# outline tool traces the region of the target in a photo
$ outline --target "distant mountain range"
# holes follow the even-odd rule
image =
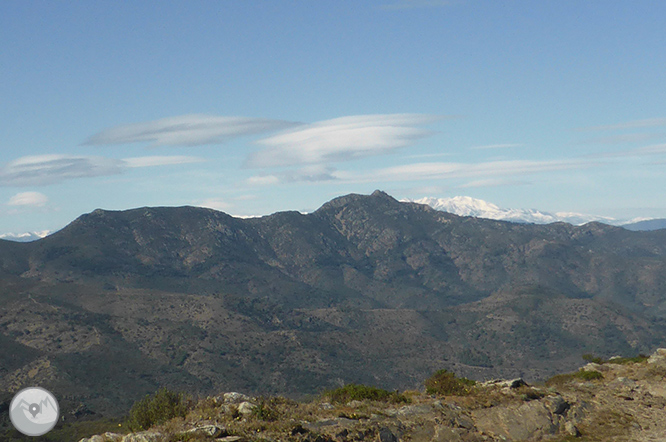
[[[0,241],[0,399],[25,386],[40,385],[55,393],[65,414],[84,405],[92,412],[114,414],[126,412],[134,401],[162,386],[204,394],[232,391],[296,396],[353,382],[388,388],[415,388],[434,371],[443,368],[477,379],[523,377],[530,381],[579,367],[581,354],[592,353],[607,357],[651,352],[666,340],[666,230],[635,232],[594,222],[579,227],[568,224],[523,224],[454,215],[421,204],[400,202],[378,190],[371,195],[348,195],[336,198],[312,213],[282,212],[258,218],[240,219],[215,210],[194,207],[142,208],[124,211],[95,210],[41,240],[27,243]]]
[[[614,218],[601,216],[566,212],[559,212],[553,213],[540,211],[532,209],[506,209],[480,199],[473,198],[466,196],[457,196],[449,198],[426,197],[414,200],[410,199],[402,200],[429,205],[435,209],[462,216],[467,216],[521,223],[546,224],[558,222],[564,222],[574,225],[581,225],[591,222],[599,222],[610,225],[621,226],[629,230],[640,231],[654,230],[666,228],[666,219],[654,219],[638,218],[630,220],[619,220]]]
[[[49,229],[44,231],[27,232],[18,234],[12,233],[8,233],[0,234],[0,239],[18,242],[29,242],[41,239],[52,233]]]
[[[467,216],[520,223],[545,224],[557,222],[564,222],[574,225],[582,225],[586,223],[595,221],[611,225],[620,226],[631,231],[646,231],[662,229],[666,228],[666,219],[637,218],[629,220],[620,220],[610,217],[564,212],[551,213],[532,209],[505,209],[486,201],[466,196],[458,196],[449,198],[426,197],[418,199],[404,199],[403,202],[414,202],[428,205],[437,210],[443,211],[461,216]],[[0,239],[21,242],[29,242],[41,239],[54,232],[49,230],[15,234],[11,233],[0,234]]]

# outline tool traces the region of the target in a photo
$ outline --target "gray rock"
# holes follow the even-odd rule
[[[545,406],[551,413],[559,415],[563,414],[570,408],[570,404],[566,401],[559,395],[555,396],[548,396],[542,400]]]
[[[149,431],[145,431],[138,433],[134,433],[127,435],[122,438],[121,442],[162,442],[163,436],[161,433]]]
[[[224,402],[237,404],[251,400],[251,398],[241,393],[235,392],[224,393],[223,398]]]
[[[420,425],[416,425],[411,432],[410,437],[410,442],[431,442],[435,436],[436,432],[434,423],[430,421],[426,421]]]
[[[380,429],[379,434],[379,438],[380,442],[398,442],[398,438],[389,428],[385,427],[384,427]]]
[[[303,426],[310,431],[318,431],[325,427],[338,426],[344,428],[349,428],[356,424],[358,421],[346,418],[334,418],[332,419],[322,419],[316,422],[309,423],[305,423]]]
[[[246,416],[252,414],[255,408],[256,410],[256,405],[250,402],[246,401],[242,402],[238,405],[238,412],[241,414]]]
[[[469,416],[462,414],[460,414],[454,417],[454,424],[459,427],[462,428],[469,430],[473,428],[474,428],[475,425],[473,420]]]
[[[580,437],[581,433],[573,422],[569,421],[565,423],[565,433],[568,435],[576,437]]]
[[[473,411],[477,429],[485,434],[510,440],[526,440],[535,439],[547,434],[555,434],[558,429],[559,416],[554,419],[551,413],[541,401],[532,401],[517,407],[497,407]]]
[[[580,369],[583,371],[593,371],[600,372],[608,371],[608,367],[603,367],[605,366],[600,364],[594,363],[589,363],[587,364]]]
[[[120,434],[107,432],[102,435],[95,435],[88,438],[83,438],[78,442],[118,442],[122,440],[123,436],[124,435]]]
[[[659,348],[648,358],[647,362],[651,364],[659,363],[663,363],[666,359],[666,348]]]
[[[453,429],[445,426],[438,426],[435,430],[435,434],[433,438],[432,437],[432,442],[461,442],[463,437],[456,431],[460,430]]]
[[[200,434],[212,437],[218,437],[226,433],[226,429],[215,425],[203,425],[186,431],[185,433],[193,433]]]
[[[216,441],[223,442],[240,442],[244,440],[245,439],[241,436],[228,436],[224,437],[215,439]]]
[[[433,411],[433,407],[430,405],[408,405],[400,408],[395,411],[398,416],[407,416],[422,415],[430,413]]]
[[[348,403],[347,402],[347,406],[354,408],[357,408],[362,406],[364,402],[356,400],[353,400]]]
[[[508,380],[496,379],[484,382],[480,385],[485,386],[497,386],[501,388],[506,388],[515,389],[528,384],[521,378],[515,378],[517,379]]]
[[[323,402],[325,403],[321,403],[319,407],[323,410],[329,410],[335,408],[333,405],[327,402]]]

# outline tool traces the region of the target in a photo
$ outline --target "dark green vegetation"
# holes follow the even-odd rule
[[[12,392],[26,385],[41,385],[55,392],[67,414],[84,406],[91,414],[110,416],[127,411],[135,401],[162,387],[202,395],[228,391],[295,397],[350,383],[378,385],[389,390],[415,388],[431,373],[442,367],[471,379],[525,377],[528,381],[575,369],[586,352],[608,357],[651,351],[666,339],[666,231],[634,232],[597,223],[576,227],[567,224],[525,225],[454,216],[417,204],[400,203],[380,191],[370,196],[350,195],[335,199],[309,215],[289,211],[255,219],[237,219],[220,212],[198,208],[143,208],[119,212],[95,210],[41,241],[22,244],[0,241],[0,391]]]
[[[450,395],[467,395],[471,393],[476,382],[466,378],[457,378],[455,374],[444,369],[437,371],[425,381],[425,386],[427,394]]]
[[[548,386],[557,386],[569,382],[576,380],[582,380],[589,381],[600,380],[604,378],[603,374],[599,372],[595,371],[589,371],[580,370],[571,373],[563,374],[559,374],[552,377],[544,383]]]
[[[599,364],[604,364],[608,363],[619,364],[623,365],[624,364],[639,363],[647,361],[648,356],[643,354],[633,357],[614,357],[610,359],[606,360],[600,357],[595,356],[592,354],[585,354],[581,356],[585,361]]]
[[[127,425],[129,429],[135,432],[148,429],[152,427],[163,423],[176,417],[185,417],[188,410],[188,401],[183,394],[171,391],[166,388],[162,388],[153,395],[148,396],[134,404],[129,413],[127,421]]]
[[[393,403],[408,402],[408,399],[403,395],[397,392],[392,392],[375,387],[365,385],[353,384],[349,384],[339,388],[325,392],[325,396],[329,398],[332,402],[341,403],[346,403],[355,400],[360,401],[367,400],[389,402]]]

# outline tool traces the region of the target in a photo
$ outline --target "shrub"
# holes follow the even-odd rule
[[[408,400],[405,396],[400,394],[397,392],[393,392],[370,386],[355,384],[348,384],[343,387],[325,392],[324,395],[329,397],[332,402],[345,403],[354,400],[369,400],[389,402],[399,403],[400,402],[407,402]]]
[[[649,357],[643,354],[639,354],[638,356],[632,357],[626,357],[614,358],[606,362],[608,362],[608,363],[625,365],[635,363],[641,363],[646,361]]]
[[[448,395],[467,395],[471,393],[476,382],[466,378],[456,378],[455,374],[444,369],[438,371],[435,373],[425,381],[426,392],[429,394]]]
[[[568,382],[575,380],[584,380],[589,381],[603,379],[604,377],[601,372],[593,371],[588,371],[581,370],[572,373],[564,374],[559,374],[552,377],[545,382],[546,386],[551,386],[562,385]]]
[[[188,402],[182,393],[178,393],[171,391],[166,388],[160,388],[153,396],[149,395],[134,404],[129,413],[127,424],[132,431],[139,431],[146,430],[154,426],[165,422],[176,417],[185,417],[188,410]]]
[[[595,357],[594,355],[590,354],[585,354],[581,356],[585,361],[600,364],[612,363],[613,364],[620,364],[624,365],[634,363],[641,363],[647,360],[648,356],[641,354],[637,356],[633,357],[616,357],[609,360],[605,360],[599,357]]]
[[[602,358],[595,356],[592,353],[582,354],[582,359],[587,362],[602,364],[605,362]]]

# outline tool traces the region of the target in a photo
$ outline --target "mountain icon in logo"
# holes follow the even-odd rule
[[[29,436],[37,436],[45,434],[53,428],[57,422],[59,417],[59,408],[58,403],[54,396],[48,391],[40,387],[30,387],[22,390],[17,393],[12,400],[9,411],[11,421],[15,428],[22,433]]]

